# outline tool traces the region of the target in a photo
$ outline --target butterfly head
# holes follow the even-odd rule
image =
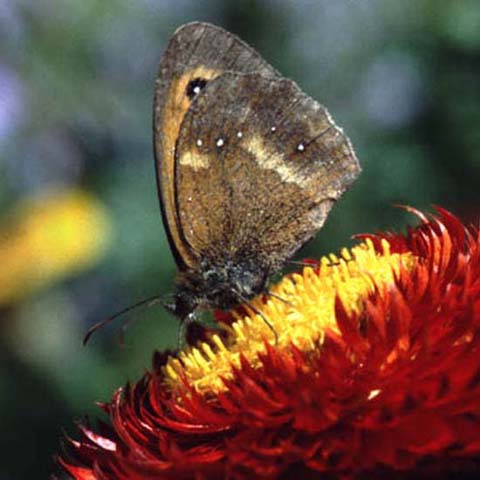
[[[174,304],[170,309],[177,317],[184,318],[197,309],[213,309],[228,310],[250,299],[264,291],[268,280],[269,269],[259,263],[252,260],[247,257],[240,261],[227,261],[216,264],[207,261],[203,262],[198,273],[184,272],[180,274],[177,283],[177,291]]]

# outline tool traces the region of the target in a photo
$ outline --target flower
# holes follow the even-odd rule
[[[305,266],[300,273],[289,274],[271,290],[274,295],[264,296],[222,318],[221,325],[227,335],[211,334],[210,339],[176,354],[155,354],[153,370],[135,384],[118,390],[110,403],[101,405],[111,420],[96,427],[80,425],[80,440],[67,439],[67,455],[58,461],[76,480],[151,479],[402,478],[446,478],[448,473],[475,471],[480,462],[480,231],[475,227],[466,227],[449,212],[438,208],[437,215],[428,218],[417,212],[423,222],[403,235],[390,233],[360,236],[359,245]],[[264,318],[268,318],[279,336],[276,342]]]
[[[96,262],[105,251],[109,242],[111,229],[109,218],[104,208],[94,197],[79,189],[65,189],[63,190],[48,190],[24,200],[0,225],[0,305],[7,305],[19,299],[38,288],[51,284],[67,275],[81,271]]]

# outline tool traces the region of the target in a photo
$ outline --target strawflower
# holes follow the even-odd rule
[[[458,478],[454,474],[474,474],[480,462],[480,233],[478,227],[467,227],[449,213],[439,208],[436,215],[428,218],[419,213],[421,224],[404,235],[389,233],[361,236],[359,245],[305,266],[301,272],[290,274],[271,290],[275,294],[254,299],[254,309],[244,306],[219,320],[225,334],[211,333],[209,339],[175,354],[155,354],[153,369],[137,383],[118,390],[110,403],[101,405],[111,421],[96,426],[80,425],[80,439],[66,439],[66,454],[58,461],[75,480],[139,479],[295,479]],[[263,319],[253,311],[258,308],[279,334],[277,343]]]

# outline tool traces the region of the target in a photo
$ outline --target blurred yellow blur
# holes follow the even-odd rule
[[[107,210],[94,196],[80,189],[47,190],[22,201],[0,223],[0,305],[7,305],[17,301],[40,288],[44,288],[63,278],[80,272],[96,263],[105,252],[110,242],[112,229]]]

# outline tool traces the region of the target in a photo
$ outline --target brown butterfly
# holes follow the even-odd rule
[[[179,270],[173,302],[165,306],[183,322],[194,317],[197,309],[230,309],[267,290],[268,280],[322,227],[333,204],[360,174],[360,167],[349,140],[336,125],[325,108],[300,90],[294,82],[283,77],[242,40],[217,26],[196,22],[181,26],[172,37],[162,59],[156,85],[154,104],[154,145],[158,186],[163,219],[170,245]],[[142,301],[91,327],[84,339],[84,343],[100,327],[138,306],[159,302],[160,297],[156,296]]]
[[[183,321],[198,309],[229,309],[265,291],[269,277],[274,273],[321,228],[334,203],[359,175],[360,167],[349,140],[336,125],[325,108],[300,90],[294,82],[284,78],[255,51],[234,35],[216,26],[195,22],[180,27],[172,37],[161,61],[154,102],[154,144],[158,185],[163,219],[172,251],[179,269],[174,300],[169,309]]]

